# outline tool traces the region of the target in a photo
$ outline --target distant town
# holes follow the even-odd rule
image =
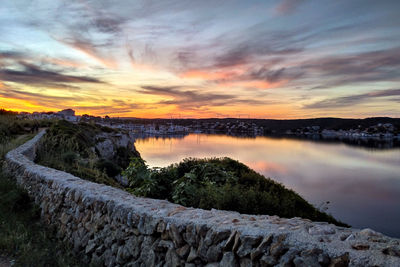
[[[225,118],[227,119],[150,119],[128,118],[112,118],[108,116],[76,115],[74,109],[65,109],[57,112],[20,112],[17,116],[22,119],[24,118],[33,119],[64,119],[73,123],[84,122],[91,122],[113,128],[123,129],[141,136],[156,136],[185,135],[191,133],[216,133],[239,136],[251,137],[269,135],[282,135],[313,139],[362,140],[372,139],[375,140],[400,140],[400,119],[396,118],[388,118],[384,117],[380,118],[353,119],[326,118],[291,120],[245,119]]]

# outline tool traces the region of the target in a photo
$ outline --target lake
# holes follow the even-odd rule
[[[265,137],[245,138],[222,135],[196,134],[190,134],[183,137],[153,137],[136,140],[135,144],[138,151],[151,167],[163,167],[173,163],[178,162],[187,157],[222,157],[227,156],[240,161],[267,177],[271,178],[294,190],[316,207],[328,207],[327,212],[331,214],[336,218],[356,228],[370,228],[394,237],[400,237],[400,149],[381,150],[351,146],[339,143],[326,143],[297,139]],[[327,205],[323,204],[329,201]]]

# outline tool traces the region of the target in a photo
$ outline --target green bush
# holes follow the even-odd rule
[[[109,160],[103,159],[101,159],[97,161],[96,165],[95,165],[97,169],[102,170],[104,170],[106,174],[110,177],[114,177],[119,174],[121,173],[121,168],[117,165],[111,161]]]
[[[208,209],[212,208],[235,211],[248,214],[260,214],[277,215],[283,217],[301,217],[319,221],[325,221],[339,225],[347,226],[336,220],[331,216],[318,210],[293,191],[274,181],[259,174],[240,162],[227,158],[195,159],[191,158],[185,159],[180,163],[171,165],[165,168],[149,168],[141,158],[133,158],[130,164],[123,174],[130,180],[130,191],[137,195],[168,200],[181,205]]]

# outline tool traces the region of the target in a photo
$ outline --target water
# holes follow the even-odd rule
[[[138,139],[135,144],[138,150],[149,165],[162,167],[182,160],[187,157],[221,157],[226,156],[239,160],[265,176],[273,179],[296,191],[308,201],[318,207],[322,203],[329,201],[328,210],[334,217],[357,228],[370,228],[394,237],[400,237],[400,149],[382,150],[350,146],[338,143],[325,143],[303,140],[280,138],[259,137],[253,138],[241,138],[223,135],[190,134],[182,138],[154,138]]]

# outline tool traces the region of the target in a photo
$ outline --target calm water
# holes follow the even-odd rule
[[[374,150],[357,147],[352,147],[342,144],[328,144],[302,140],[267,138],[269,137],[243,138],[221,135],[191,134],[181,138],[156,138],[138,139],[135,146],[150,166],[165,166],[179,161],[187,157],[219,157],[226,156],[239,160],[264,175],[278,181],[297,192],[314,205],[318,206],[325,201],[329,201],[328,210],[333,216],[357,228],[372,228],[391,236],[400,237],[400,149],[386,150]]]

